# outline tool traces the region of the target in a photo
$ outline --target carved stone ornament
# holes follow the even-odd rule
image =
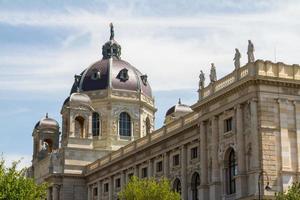
[[[240,68],[240,64],[241,54],[237,48],[235,50],[235,55],[233,60],[234,60],[235,69],[236,69]]]
[[[146,75],[142,75],[141,78],[142,81],[145,86],[147,86],[147,82],[148,84],[147,79],[147,75],[145,74]]]
[[[199,87],[200,89],[204,88],[205,82],[205,75],[202,70],[200,70],[199,81]]]
[[[121,70],[120,71],[117,76],[117,77],[120,81],[125,82],[129,79],[128,70],[129,69],[124,68]]]
[[[254,46],[252,42],[250,41],[252,40],[248,40],[248,49],[247,53],[248,57],[248,63],[253,62],[255,61],[254,52]]]
[[[216,69],[214,63],[211,63],[210,78],[211,83],[213,83],[217,81]]]

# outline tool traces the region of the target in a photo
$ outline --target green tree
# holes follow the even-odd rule
[[[46,198],[46,194],[47,184],[43,184],[39,185],[36,184],[33,179],[25,177],[25,172],[26,168],[19,170],[18,171],[17,167],[20,162],[21,161],[15,162],[13,162],[11,167],[7,167],[5,166],[5,162],[3,158],[0,158],[0,200],[37,200],[44,199]]]
[[[162,180],[157,181],[153,178],[145,179],[140,179],[134,176],[133,176],[126,186],[123,189],[118,195],[119,199],[126,200],[179,200],[181,199],[179,193],[172,191],[170,184],[170,183],[166,178],[160,179]]]
[[[300,198],[300,183],[298,182],[294,182],[288,189],[286,192],[281,192],[277,194],[276,195],[276,200],[299,200]]]

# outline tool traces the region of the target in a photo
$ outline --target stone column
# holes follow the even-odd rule
[[[237,185],[236,191],[237,195],[235,196],[238,198],[243,197],[246,195],[247,187],[246,173],[245,152],[245,141],[243,127],[243,118],[242,109],[241,105],[237,105],[236,110],[236,133],[237,141],[236,145],[237,151],[237,170],[236,187]]]
[[[91,187],[89,184],[87,187],[87,191],[88,195],[87,193],[88,197],[88,200],[91,200],[92,198],[92,194]]]
[[[121,172],[121,189],[123,189],[126,184],[126,174],[124,170]]]
[[[97,184],[98,195],[97,196],[97,200],[101,200],[102,191],[101,190],[101,181],[98,181]]]
[[[200,196],[199,200],[207,200],[209,199],[208,188],[208,175],[207,166],[208,168],[207,161],[207,141],[205,128],[205,124],[202,120],[200,123],[200,163],[201,167],[200,180],[201,181],[200,186]]]
[[[220,169],[218,161],[218,152],[219,138],[218,131],[219,133],[218,124],[218,117],[214,116],[212,119],[212,135],[211,139],[212,155],[212,182],[210,186],[210,198],[216,200],[220,199],[221,198],[220,175]]]
[[[92,115],[90,115],[89,117],[88,115],[88,120],[89,120],[87,124],[87,129],[85,130],[87,130],[86,134],[86,138],[92,138],[93,137],[92,132]]]
[[[113,199],[114,195],[114,189],[113,178],[112,175],[109,179],[109,200],[113,200],[114,198]]]
[[[257,105],[257,99],[253,98],[250,102],[250,112],[251,132],[252,137],[251,142],[251,170],[255,171],[256,172],[250,175],[249,180],[251,180],[253,181],[249,184],[252,185],[252,188],[255,188],[254,194],[257,195],[258,195],[258,180],[259,174],[261,170],[260,163],[260,139],[258,129],[258,124]]]
[[[148,170],[149,174],[148,177],[152,177],[153,175],[153,161],[150,159],[148,162]]]
[[[167,177],[168,177],[169,169],[169,156],[167,151],[165,154],[164,152],[164,156],[163,161],[164,162],[163,167],[164,176]]]
[[[295,101],[294,100],[295,112],[295,126],[296,132],[297,148],[297,156],[296,154],[297,160],[297,165],[296,170],[299,171],[300,171],[300,158],[299,160],[300,154],[300,106],[299,102]]]
[[[59,185],[55,184],[54,184],[52,188],[52,194],[53,200],[59,200]]]
[[[52,200],[52,191],[50,186],[47,191],[47,200]]]
[[[187,177],[187,168],[186,170],[187,162],[187,149],[186,145],[183,145],[181,148],[181,196],[183,200],[187,200],[188,196]]]
[[[139,168],[137,164],[134,168],[134,175],[137,177],[139,177]]]
[[[260,170],[260,153],[259,141],[258,124],[257,105],[257,99],[252,99],[250,102],[251,123],[251,127],[252,141],[252,158],[254,158],[252,161],[253,165],[252,165],[254,169],[256,169]]]

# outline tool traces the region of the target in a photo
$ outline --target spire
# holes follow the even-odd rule
[[[114,40],[114,28],[113,23],[110,23],[110,40]]]
[[[45,117],[48,118],[48,112],[47,112]]]
[[[181,104],[181,98],[179,98],[178,103],[180,106]]]

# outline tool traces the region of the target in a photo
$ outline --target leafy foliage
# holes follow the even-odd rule
[[[294,182],[289,188],[286,192],[281,192],[277,194],[276,195],[276,200],[299,200],[300,198],[300,183],[298,182]]]
[[[0,158],[0,200],[4,200],[2,199],[9,200],[39,200],[44,199],[46,198],[46,194],[47,184],[37,185],[34,181],[33,179],[25,177],[25,168],[21,170],[17,170],[17,166],[20,162],[21,161],[16,162],[13,162],[11,167],[7,167],[5,166],[5,162],[3,158]]]
[[[171,190],[170,182],[165,178],[161,179],[162,180],[157,181],[153,178],[145,179],[140,179],[134,176],[133,176],[126,186],[124,188],[118,195],[119,195],[119,199],[126,200],[176,200],[180,200],[181,199],[179,193],[175,192]]]

